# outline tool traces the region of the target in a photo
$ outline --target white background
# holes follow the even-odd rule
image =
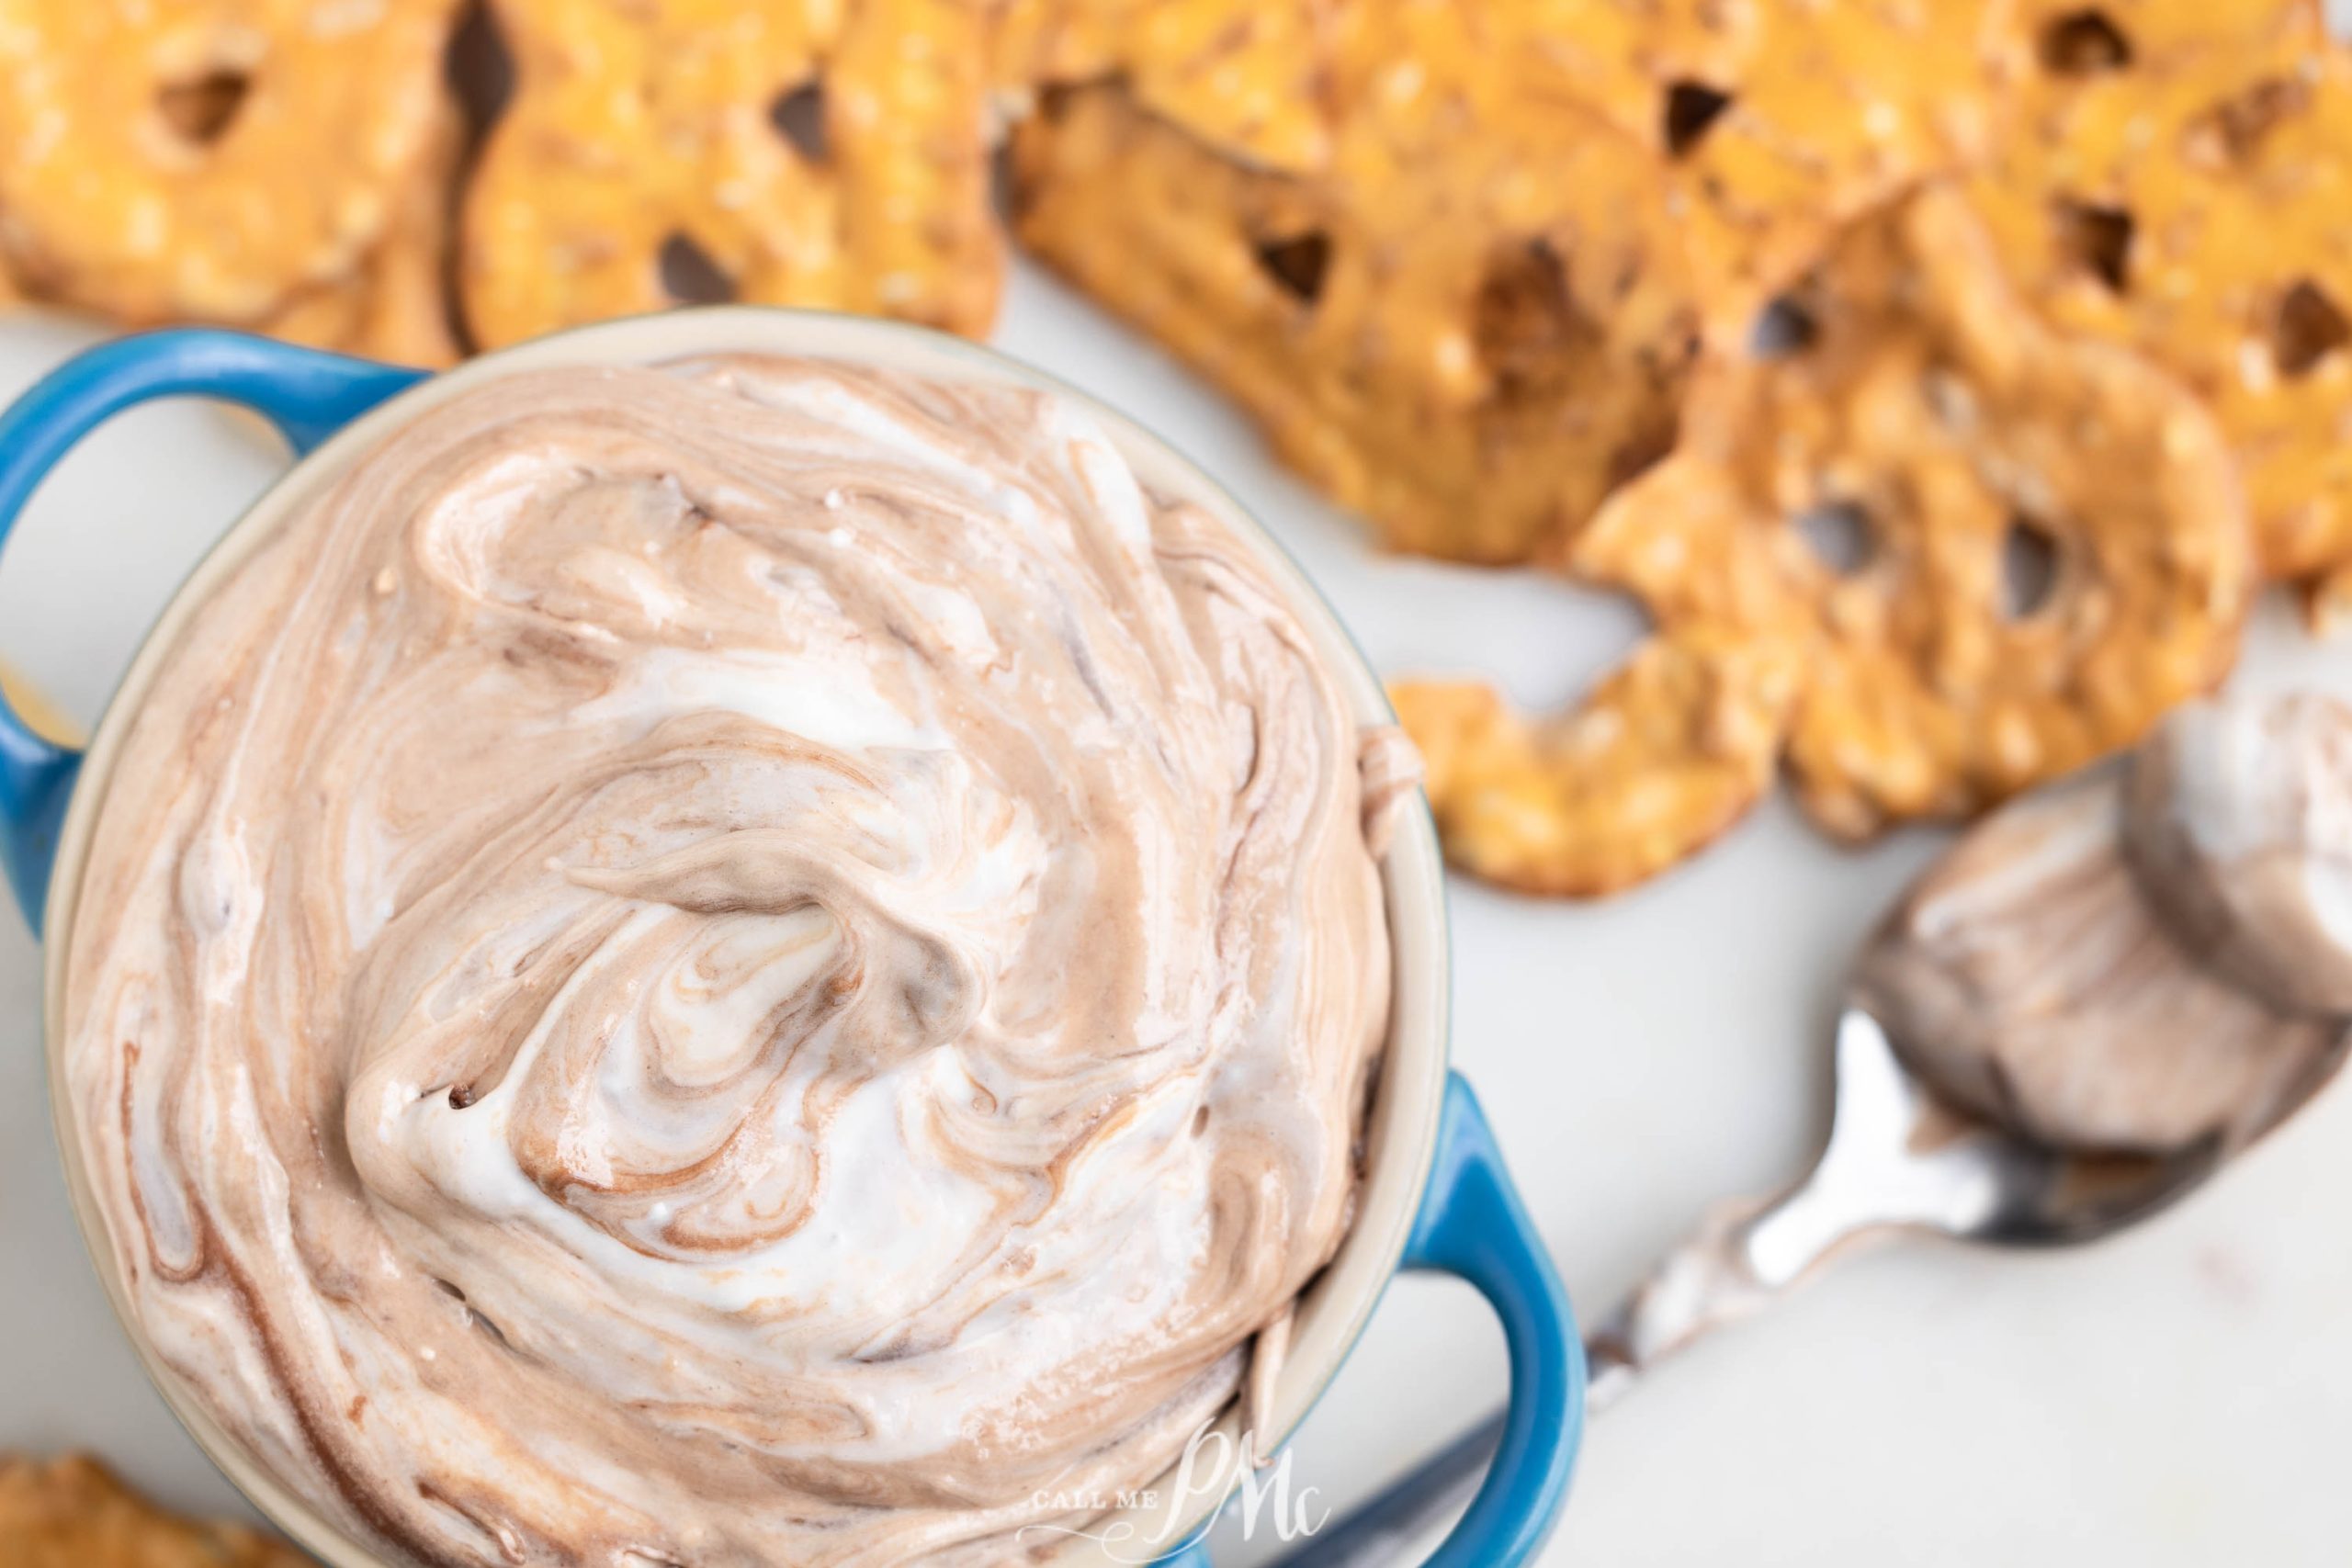
[[[2006,1256],[1920,1245],[1856,1258],[1768,1318],[1695,1348],[1595,1425],[1548,1564],[2064,1565],[2343,1564],[2352,1540],[2352,1089],[2342,1086],[2205,1192],[2137,1233],[2073,1255]],[[1703,859],[1644,889],[1597,907],[1539,903],[1456,885],[1454,1061],[1474,1081],[1576,1299],[1595,1317],[1713,1198],[1776,1187],[1802,1168],[1825,1126],[1826,1029],[1846,953],[1939,839],[1913,832],[1858,854],[1829,847],[1776,800]],[[996,342],[1150,423],[1222,479],[1300,555],[1384,672],[1447,668],[1488,672],[1526,703],[1562,703],[1633,644],[1640,620],[1623,603],[1547,581],[1376,556],[1351,525],[1269,462],[1240,419],[1155,351],[1027,268],[1017,272]],[[28,514],[0,571],[0,652],[87,723],[182,572],[283,461],[256,429],[215,411],[182,404],[126,415],[67,461]],[[0,1448],[94,1447],[174,1504],[226,1512],[242,1506],[153,1395],[119,1334],[70,1221],[45,1111],[35,947],[13,912],[0,911]],[[1408,1277],[1393,1288],[1364,1341],[1301,1438],[1294,1477],[1336,1502],[1360,1494],[1486,1410],[1505,1386],[1499,1337],[1473,1293],[1454,1282]],[[2352,683],[2352,647],[2311,649],[2276,604],[2256,634],[2245,678]],[[91,334],[22,314],[0,320],[0,396],[10,396]],[[1262,1543],[1225,1553],[1227,1563],[1266,1557]]]

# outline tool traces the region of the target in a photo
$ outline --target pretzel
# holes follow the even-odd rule
[[[2012,0],[1489,0],[1494,36],[1483,44],[1489,70],[1516,70],[1543,93],[1588,101],[1653,152],[1681,211],[1713,336],[1736,344],[1765,299],[1812,264],[1838,227],[1926,178],[1974,166],[1993,150],[2008,93],[2025,67]]]
[[[492,134],[464,204],[462,293],[471,333],[488,347],[582,321],[718,299],[874,311],[972,333],[986,330],[993,313],[1002,260],[989,207],[985,0],[860,0],[747,7],[729,0],[494,0],[493,9],[516,62],[515,94]]]
[[[257,329],[289,341],[398,364],[429,367],[446,367],[458,357],[447,285],[451,187],[463,141],[463,124],[455,103],[448,103],[437,118],[435,134],[406,190],[401,193],[390,229],[350,277],[299,295]]]
[[[456,0],[384,0],[374,6],[328,7],[305,0],[0,0],[0,249],[29,292],[136,322],[188,318],[244,324],[266,317],[299,291],[341,279],[382,236],[428,142],[439,104],[442,52]]]
[[[188,1520],[164,1512],[128,1489],[98,1461],[85,1455],[69,1455],[44,1462],[0,1455],[0,1558],[15,1568],[306,1568],[309,1560],[294,1550],[240,1526]]]
[[[1211,146],[1257,166],[1295,172],[1320,168],[1330,156],[1329,74],[1340,12],[1360,9],[1359,0],[1013,0],[1004,11],[992,43],[997,80],[1013,90],[1085,85],[1118,76],[1144,109],[1175,123]]]
[[[0,663],[0,699],[5,699],[12,711],[37,733],[61,745],[80,744],[79,726],[8,666]]]
[[[2352,453],[2344,410],[2352,403],[2352,63],[2299,36],[2301,7],[2286,7],[2286,18],[2211,45],[2163,54],[2119,31],[2131,62],[2066,74],[2038,95],[2027,125],[1998,167],[1969,184],[1968,194],[2028,299],[2061,327],[2132,346],[2169,369],[2207,400],[2241,461],[2263,570],[2276,578],[2300,579],[2352,562]]]
[[[2032,76],[2062,85],[2120,72],[2193,68],[2214,52],[2275,48],[2310,51],[2324,45],[2327,37],[2324,0],[2233,0],[2220,6],[2202,0],[2020,0],[2020,21],[2028,41]]]
[[[1791,713],[1786,757],[1807,810],[1831,832],[1860,838],[1894,820],[1966,813],[2132,741],[2170,705],[2211,685],[2231,666],[2251,585],[2250,538],[2225,446],[2209,416],[2177,385],[2129,353],[2049,332],[2009,292],[1988,244],[1957,192],[1936,186],[1851,229],[1789,304],[1788,352],[1713,365],[1694,388],[1679,450],[1605,506],[1573,549],[1576,570],[1637,592],[1667,634],[1743,635],[1794,649],[1806,674]],[[1857,559],[1815,541],[1834,516],[1860,522]],[[2046,583],[2007,569],[2038,547],[2048,556]]]
[[[2307,626],[2316,636],[2325,638],[2336,637],[2352,626],[2352,566],[2325,572],[2311,580],[2303,589],[2303,605]]]
[[[1696,320],[1673,221],[1642,152],[1573,106],[1532,106],[1462,141],[1386,116],[1343,123],[1328,175],[1300,179],[1250,168],[1145,111],[1115,85],[1054,94],[1013,139],[1016,231],[1029,249],[1193,364],[1254,414],[1278,453],[1341,502],[1371,516],[1391,546],[1476,561],[1517,561],[1582,522],[1611,488],[1666,450],[1696,341]]]
[[[1783,645],[1700,628],[1652,638],[1563,717],[1532,723],[1510,711],[1493,690],[1474,682],[1397,682],[1390,692],[1400,718],[1424,759],[1426,790],[1450,860],[1473,874],[1522,892],[1576,897],[1605,897],[1645,880],[1694,854],[1736,821],[1767,792],[1800,671]]]

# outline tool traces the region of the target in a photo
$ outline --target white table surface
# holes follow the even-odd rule
[[[1548,1564],[2065,1565],[2344,1564],[2352,1551],[2352,1089],[2340,1088],[2204,1193],[2135,1234],[2072,1255],[2004,1256],[1920,1245],[1854,1258],[1767,1319],[1693,1349],[1594,1427]],[[1845,954],[1939,840],[1914,832],[1857,854],[1830,847],[1776,800],[1701,861],[1636,893],[1592,907],[1535,902],[1455,886],[1455,1063],[1472,1077],[1576,1299],[1594,1316],[1716,1196],[1772,1188],[1806,1160],[1824,1126],[1826,1021]],[[1384,671],[1448,667],[1489,672],[1527,703],[1563,702],[1633,644],[1641,622],[1626,604],[1521,573],[1488,573],[1376,555],[1350,524],[1271,463],[1240,419],[1160,355],[1026,267],[1016,272],[997,343],[1142,417],[1221,477],[1298,553]],[[256,429],[211,409],[176,404],[126,415],[70,458],[34,503],[0,570],[0,653],[87,722],[183,571],[283,460]],[[0,1448],[92,1446],[173,1503],[226,1512],[242,1507],[153,1394],[119,1335],[69,1218],[45,1108],[34,943],[10,910],[0,914]],[[1345,1374],[1301,1435],[1294,1477],[1335,1502],[1359,1495],[1489,1406],[1505,1384],[1499,1336],[1470,1291],[1449,1280],[1406,1278],[1393,1289]],[[2276,604],[2258,627],[2245,679],[2352,681],[2352,647],[2312,649]],[[0,396],[9,396],[93,334],[79,325],[16,314],[0,320]],[[1263,1560],[1261,1542],[1225,1553],[1227,1563]]]

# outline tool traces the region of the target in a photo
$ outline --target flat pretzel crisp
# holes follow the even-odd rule
[[[304,0],[0,0],[0,249],[30,292],[139,323],[182,318],[249,324],[278,309],[298,291],[339,280],[382,237],[430,140],[439,108],[443,49],[457,0],[391,0],[333,7]]]
[[[406,366],[441,368],[458,358],[446,284],[452,181],[463,140],[462,118],[455,103],[445,104],[425,155],[398,199],[389,230],[347,278],[299,294],[278,311],[256,324],[256,330],[293,342]]]
[[[978,333],[991,321],[1002,265],[989,209],[987,152],[989,9],[984,0],[810,0],[751,7],[730,0],[494,0],[493,13],[516,62],[516,86],[469,186],[464,215],[462,291],[469,327],[483,346],[496,346],[568,324],[720,299],[862,310]]]
[[[1784,645],[1703,630],[1651,638],[1567,715],[1533,723],[1512,713],[1494,691],[1475,682],[1397,682],[1390,692],[1401,721],[1423,757],[1426,789],[1450,859],[1476,875],[1524,892],[1575,897],[1603,897],[1644,881],[1696,852],[1743,816],[1768,791],[1800,671]]]
[[[2267,19],[2257,6],[2235,17],[2247,34],[2188,46],[2170,32],[2171,52],[2133,31],[2136,13],[2122,7],[2030,100],[2031,109],[2001,162],[1966,187],[2014,279],[2041,311],[2066,330],[2132,346],[2170,370],[2208,401],[2240,461],[2265,572],[2297,580],[2352,563],[2352,61],[2309,38],[2301,6]]]
[[[1089,85],[1117,77],[1140,106],[1223,152],[1261,167],[1300,172],[1323,166],[1330,154],[1329,73],[1337,17],[1353,0],[1010,0],[992,39],[998,82],[1015,90]]]
[[[1763,300],[1809,265],[1836,228],[1925,178],[1973,166],[1993,150],[2008,90],[2023,68],[2011,0],[1483,0],[1498,32],[1488,69],[1521,73],[1539,91],[1589,102],[1655,153],[1684,222],[1713,335],[1736,344]]]
[[[62,745],[80,744],[82,738],[77,726],[13,670],[0,664],[0,696],[5,696],[12,710],[37,733]]]
[[[2233,0],[2222,6],[2205,0],[2020,0],[2018,20],[2026,36],[2031,74],[2020,85],[2031,91],[2127,71],[2195,71],[2215,53],[2276,49],[2316,50],[2327,38],[2324,0]]]
[[[2016,299],[1962,198],[1941,186],[1854,227],[1782,311],[1781,353],[1712,365],[1694,389],[1678,452],[1612,499],[1574,547],[1575,569],[1636,592],[1668,635],[1702,629],[1781,642],[1804,661],[1785,754],[1807,809],[1829,831],[1859,838],[1897,819],[1967,813],[2132,741],[2169,706],[2207,688],[2230,668],[2252,582],[2250,534],[2221,433],[2190,395],[2127,352],[2052,333]]]
[[[240,1526],[187,1519],[164,1512],[124,1486],[103,1464],[86,1455],[69,1455],[45,1462],[0,1455],[0,1560],[13,1568],[308,1568],[309,1560],[295,1550]]]
[[[1306,180],[1260,171],[1227,157],[1107,85],[1054,94],[1014,138],[1016,231],[1029,248],[1197,367],[1258,418],[1279,453],[1343,502],[1368,514],[1396,547],[1478,561],[1518,561],[1583,521],[1611,488],[1666,450],[1698,333],[1675,230],[1640,151],[1574,107],[1538,107],[1437,157],[1419,155],[1442,131],[1403,132],[1389,119],[1343,125],[1329,176]]]

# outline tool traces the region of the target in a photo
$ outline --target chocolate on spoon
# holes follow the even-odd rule
[[[1903,1061],[1965,1111],[2041,1144],[2079,1151],[2170,1154],[2210,1138],[2231,1149],[2256,1138],[2302,1099],[2352,1014],[2352,711],[2330,697],[2298,695],[2265,702],[2196,705],[2178,713],[2125,762],[2021,799],[1983,821],[1917,882],[1865,951],[1854,977],[1853,997],[1883,1023]]]

